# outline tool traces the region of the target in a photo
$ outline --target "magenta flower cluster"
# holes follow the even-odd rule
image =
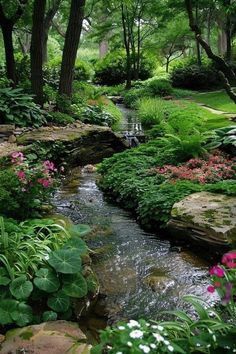
[[[232,251],[225,254],[222,258],[221,265],[216,265],[211,268],[209,272],[211,279],[212,285],[207,287],[208,292],[213,293],[217,291],[221,298],[222,304],[227,305],[230,303],[234,303],[236,291],[236,251]]]
[[[22,152],[13,152],[11,156],[11,161],[13,165],[14,170],[18,178],[22,185],[22,192],[26,192],[33,188],[42,188],[42,187],[46,189],[53,186],[55,181],[55,174],[57,170],[54,165],[54,163],[48,160],[44,161],[44,162],[31,165],[27,159]]]
[[[235,158],[231,159],[221,153],[216,154],[218,155],[211,154],[205,159],[190,159],[187,163],[176,166],[172,165],[165,165],[164,167],[152,169],[155,173],[165,176],[164,177],[173,181],[182,180],[188,180],[200,183],[202,184],[216,182],[222,180],[235,178],[236,162]]]

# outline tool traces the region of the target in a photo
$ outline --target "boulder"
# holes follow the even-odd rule
[[[172,217],[167,226],[170,233],[174,236],[180,237],[188,241],[194,241],[203,245],[225,248],[233,247],[236,241],[236,197],[232,197],[220,194],[215,194],[207,192],[198,192],[190,195],[181,201],[174,204],[171,214]]]
[[[18,145],[29,145],[36,142],[42,143],[44,147],[49,149],[52,147],[52,143],[59,143],[58,147],[54,147],[56,148],[57,159],[65,160],[70,165],[82,165],[98,163],[104,158],[112,156],[114,153],[123,151],[127,148],[124,139],[114,133],[110,128],[106,127],[85,124],[79,121],[77,121],[64,127],[43,127],[24,133],[17,138]]]
[[[19,353],[42,354],[50,353],[51,354],[89,354],[90,352],[91,346],[86,343],[86,336],[79,328],[77,323],[62,321],[52,321],[36,325],[32,325],[27,327],[11,330],[6,333],[5,340],[1,343],[0,350],[1,354],[14,354]]]

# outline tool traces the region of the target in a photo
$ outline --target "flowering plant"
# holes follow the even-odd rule
[[[11,163],[15,174],[17,178],[19,183],[19,187],[17,193],[22,195],[23,206],[21,203],[21,206],[24,210],[24,216],[28,216],[29,212],[41,205],[43,201],[47,200],[57,185],[57,170],[53,162],[47,160],[43,162],[31,163],[30,160],[25,157],[22,152],[13,152],[11,156]]]
[[[188,180],[202,184],[215,182],[228,179],[234,179],[236,176],[235,169],[236,171],[236,158],[231,159],[226,156],[222,154],[211,154],[206,159],[194,158],[196,159],[191,159],[186,163],[178,166],[170,165],[165,165],[164,167],[152,169],[151,171],[163,176],[168,179],[176,181],[177,180]]]
[[[212,285],[209,285],[207,289],[209,293],[214,293],[216,290],[220,297],[222,305],[224,305],[230,314],[230,315],[235,317],[236,313],[236,302],[235,304],[236,296],[236,251],[232,251],[225,254],[222,258],[221,264],[216,265],[211,268],[209,272],[211,280]]]

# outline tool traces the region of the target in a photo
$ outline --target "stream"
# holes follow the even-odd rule
[[[121,319],[142,318],[161,318],[161,311],[179,309],[185,309],[191,312],[191,307],[183,301],[183,295],[188,294],[199,295],[208,301],[212,300],[206,289],[209,282],[207,275],[209,264],[203,259],[186,249],[180,249],[171,246],[170,242],[162,237],[161,233],[155,234],[144,232],[131,214],[106,200],[96,183],[98,177],[97,173],[89,173],[79,167],[73,170],[63,186],[54,197],[54,203],[58,213],[70,218],[75,223],[89,224],[93,230],[87,241],[89,247],[92,251],[93,269],[98,278],[100,285],[100,296],[97,305],[93,310],[95,319],[105,316],[108,324],[113,323]],[[122,104],[118,105],[123,115],[120,131],[134,131],[135,127],[141,131],[141,126],[132,110],[126,109]]]

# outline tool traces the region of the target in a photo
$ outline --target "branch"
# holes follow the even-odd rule
[[[55,28],[59,35],[61,35],[64,39],[66,35],[65,32],[63,32],[59,24],[58,24],[54,21],[52,21],[53,27]]]
[[[235,82],[236,80],[236,75],[235,73],[230,66],[226,63],[224,59],[217,55],[213,53],[212,49],[202,37],[201,35],[201,31],[197,24],[196,23],[193,13],[192,2],[191,0],[185,0],[185,5],[187,12],[189,20],[189,25],[191,29],[195,34],[195,38],[205,51],[208,57],[209,58],[215,63],[218,70],[226,91],[230,98],[236,103],[236,95],[233,91],[231,87],[229,82],[233,79]]]

